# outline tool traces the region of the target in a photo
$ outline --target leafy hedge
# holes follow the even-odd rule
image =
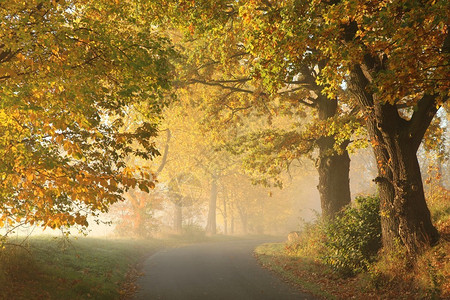
[[[363,270],[367,269],[368,265],[374,261],[377,253],[381,246],[381,228],[379,208],[379,198],[375,196],[367,196],[365,197],[357,197],[353,205],[344,210],[333,220],[326,224],[325,229],[325,235],[326,237],[324,242],[326,250],[322,258],[323,261],[341,274],[350,276]]]

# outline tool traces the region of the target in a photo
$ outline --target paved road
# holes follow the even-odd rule
[[[144,264],[143,270],[145,275],[138,279],[139,290],[135,299],[162,299],[173,300],[180,299],[185,300],[196,299],[229,299],[236,300],[243,299],[248,300],[255,299],[259,300],[270,299],[315,299],[310,296],[297,291],[265,269],[261,268],[252,254],[254,247],[268,240],[241,240],[237,241],[231,241],[199,244],[166,250],[157,253],[150,257]]]

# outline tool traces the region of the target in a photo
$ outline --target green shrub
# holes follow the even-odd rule
[[[344,210],[333,220],[328,223],[325,227],[325,232],[326,236],[325,241],[326,251],[322,258],[324,262],[343,275],[350,276],[367,269],[368,265],[374,261],[377,253],[381,246],[381,228],[379,208],[379,198],[374,196],[368,196],[366,197],[357,197],[353,206],[350,206]]]

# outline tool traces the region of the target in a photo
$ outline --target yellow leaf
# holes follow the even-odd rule
[[[28,172],[26,175],[26,177],[29,182],[33,181],[34,177],[34,176],[33,172]]]
[[[63,140],[63,135],[58,135],[56,138],[56,142],[60,144],[61,144],[61,143]]]
[[[19,60],[24,61],[26,59],[24,55],[22,53],[18,53],[16,56]]]

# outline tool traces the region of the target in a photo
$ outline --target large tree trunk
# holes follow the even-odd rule
[[[384,105],[376,110],[385,113],[377,114],[377,120],[369,121],[369,132],[375,146],[374,151],[378,167],[378,176],[375,180],[378,184],[381,203],[381,217],[383,244],[385,248],[394,250],[397,244],[405,246],[408,253],[413,254],[418,253],[423,246],[433,244],[438,240],[439,236],[431,221],[430,213],[425,200],[421,174],[417,157],[417,147],[413,146],[407,134],[407,130],[403,130],[394,124],[395,117],[387,118],[391,113],[396,113],[396,108],[390,105]],[[382,127],[376,125],[385,123]]]
[[[387,249],[394,249],[398,242],[406,247],[407,252],[413,254],[418,252],[423,246],[433,244],[439,239],[438,233],[431,221],[430,213],[425,200],[420,170],[416,154],[406,142],[400,142],[386,145],[389,159],[386,164],[390,170],[392,166],[395,171],[386,171],[384,166],[379,166],[378,171],[379,177],[375,180],[378,182],[381,204],[381,217],[383,244]],[[374,151],[378,160],[383,152],[379,149]],[[389,161],[397,161],[397,163],[390,163]]]
[[[208,218],[207,220],[206,233],[210,235],[215,235],[216,233],[216,211],[217,199],[218,191],[217,180],[216,176],[213,176],[211,184],[211,188],[209,204]]]
[[[417,109],[409,120],[400,117],[398,110],[394,105],[384,103],[373,94],[369,93],[368,81],[360,66],[356,66],[351,75],[351,83],[350,87],[361,107],[366,114],[367,128],[370,136],[378,166],[378,176],[375,180],[379,187],[383,246],[389,251],[395,251],[398,244],[403,246],[409,254],[413,256],[421,251],[424,245],[431,245],[437,242],[439,235],[432,223],[430,213],[425,200],[421,175],[417,157],[417,151],[427,128],[437,110],[434,97],[425,95],[418,103]]]
[[[333,151],[334,139],[331,137],[324,137],[319,142],[319,157],[317,166],[317,170],[319,175],[319,183],[317,187],[320,195],[322,214],[325,218],[332,218],[345,206],[349,204],[351,200],[350,191],[349,173],[350,169],[350,160],[348,152],[344,149],[342,154],[335,153],[330,155],[330,151]]]
[[[322,137],[318,140],[319,152],[319,158],[316,166],[319,174],[319,183],[317,187],[320,195],[322,214],[325,218],[332,218],[345,206],[351,202],[349,174],[350,168],[350,159],[346,149],[347,143],[342,146],[342,150],[340,154],[334,150],[335,141],[333,137]],[[337,100],[331,100],[321,95],[318,99],[318,104],[319,120],[325,120],[335,116],[337,109]]]

